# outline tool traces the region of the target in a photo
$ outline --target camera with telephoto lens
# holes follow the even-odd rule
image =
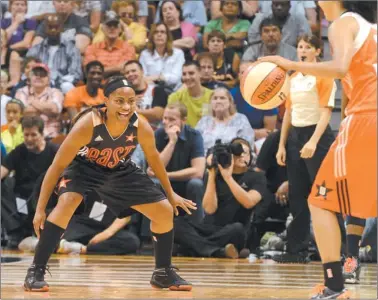
[[[213,155],[212,160],[210,165],[208,165],[208,168],[217,168],[218,164],[222,166],[223,168],[227,168],[231,165],[232,155],[239,156],[244,152],[244,150],[241,143],[231,143],[225,144],[221,142],[221,140],[217,139],[213,148],[209,149],[208,155],[212,154]]]

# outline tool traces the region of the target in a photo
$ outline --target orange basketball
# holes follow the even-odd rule
[[[245,101],[252,106],[259,109],[266,110],[272,109],[278,107],[286,100],[289,95],[290,90],[289,77],[285,71],[274,63],[266,62],[256,62],[245,71],[241,79],[240,86],[241,92]]]

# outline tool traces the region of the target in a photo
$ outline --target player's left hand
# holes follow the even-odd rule
[[[169,196],[168,199],[173,208],[174,212],[174,213],[177,217],[179,214],[177,207],[181,207],[187,214],[192,215],[192,214],[190,210],[197,210],[196,203],[190,200],[184,198],[180,196],[173,192],[173,194],[170,198]]]
[[[291,61],[280,56],[266,56],[258,59],[258,62],[270,62],[275,64],[279,66],[283,69],[288,71],[289,69],[290,71],[292,63]]]
[[[89,242],[88,245],[92,245],[97,244],[104,241],[108,239],[112,236],[107,230],[103,231],[94,236]]]
[[[229,167],[228,168],[224,168],[219,164],[218,163],[218,168],[221,174],[224,179],[225,180],[232,176],[233,169],[234,165],[234,158],[232,154],[231,156],[231,163]]]
[[[300,151],[301,157],[302,158],[306,159],[313,157],[314,154],[316,150],[317,144],[313,142],[311,140],[307,142]]]

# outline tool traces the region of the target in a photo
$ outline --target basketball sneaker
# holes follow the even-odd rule
[[[350,299],[350,293],[347,289],[343,289],[341,292],[336,292],[323,285],[317,285],[315,288],[315,295],[310,298],[311,299]]]
[[[155,269],[152,276],[150,283],[153,287],[157,288],[162,289],[168,288],[169,290],[176,291],[191,291],[192,287],[192,284],[186,281],[179,276],[175,271],[175,270],[179,270],[175,267],[171,266],[172,267],[165,268]]]
[[[344,282],[347,283],[354,284],[358,284],[359,282],[361,269],[361,265],[359,259],[354,257],[347,257],[345,261],[343,267],[343,272]]]
[[[24,283],[24,288],[26,291],[37,292],[45,292],[49,291],[49,285],[45,282],[44,277],[46,270],[47,270],[51,276],[51,274],[49,271],[48,266],[37,266],[34,264],[32,264],[27,271],[27,274]]]

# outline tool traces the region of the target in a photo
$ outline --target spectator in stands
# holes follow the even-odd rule
[[[199,64],[200,66],[200,75],[201,85],[208,89],[213,90],[220,87],[229,88],[222,82],[214,79],[215,67],[214,59],[211,53],[207,52],[203,53],[201,53],[197,55],[196,60]]]
[[[302,35],[307,34],[311,34],[311,30],[306,18],[302,15],[291,14],[289,13],[291,6],[290,0],[272,0],[272,13],[265,14],[261,13],[257,14],[252,24],[248,30],[248,41],[250,45],[252,45],[261,41],[260,30],[260,25],[263,20],[268,17],[276,19],[282,29],[282,42],[290,45],[296,48],[297,42],[297,38]]]
[[[2,126],[1,127],[1,139],[5,147],[7,154],[13,150],[20,144],[24,142],[24,138],[21,124],[21,120],[25,107],[22,101],[16,99],[12,99],[7,102],[5,109],[6,111],[6,118],[7,124]]]
[[[78,112],[88,107],[102,104],[105,100],[103,89],[101,88],[101,84],[104,77],[104,67],[102,63],[98,61],[91,61],[85,66],[86,80],[86,85],[82,86],[76,87],[68,92],[65,96],[64,102],[64,106],[68,111],[69,116],[71,120]]]
[[[276,109],[266,110],[262,110],[255,108],[250,105],[244,100],[240,90],[240,86],[239,84],[234,88],[230,92],[233,97],[236,107],[237,111],[245,115],[247,118],[255,133],[255,139],[258,140],[265,138],[275,129],[276,125],[278,110]],[[242,76],[244,71],[253,63],[250,62],[242,62],[240,66],[239,75],[239,81]]]
[[[177,103],[168,105],[164,110],[163,121],[163,128],[159,128],[155,133],[156,145],[157,149],[160,153],[160,157],[165,165],[173,190],[179,195],[196,203],[198,209],[192,213],[191,220],[198,222],[202,220],[203,216],[202,203],[202,199],[204,191],[203,180],[202,180],[205,169],[205,159],[202,136],[198,131],[185,124],[187,116],[187,109],[183,104]],[[155,175],[150,167],[147,170],[147,174],[153,178]]]
[[[72,41],[66,41],[62,38],[61,33],[63,28],[59,16],[55,14],[47,15],[43,25],[46,30],[46,38],[40,43],[34,46],[28,51],[27,56],[32,56],[39,59],[51,69],[50,80],[53,86],[61,90],[65,94],[74,87],[75,84],[82,78],[81,59],[81,55],[79,50]]]
[[[55,13],[56,11],[52,1],[51,1],[50,1],[28,0],[30,5],[28,5],[28,8],[26,16],[27,18],[31,18],[39,22],[44,20],[47,13],[48,14]]]
[[[7,154],[4,144],[0,141],[0,147],[1,155],[1,159],[4,159]]]
[[[121,39],[126,41],[135,48],[137,53],[140,53],[144,48],[146,44],[147,34],[147,28],[142,24],[137,22],[136,18],[137,8],[138,3],[134,0],[129,0],[127,1],[121,0],[113,2],[112,6],[112,10],[115,11],[120,18],[120,22],[122,31],[121,35]],[[94,44],[103,41],[105,38],[101,25],[92,42]]]
[[[5,88],[5,92],[9,88],[13,87],[18,83],[21,76],[20,72],[21,66],[21,60],[20,56],[17,51],[12,51],[7,45],[7,34],[5,30],[1,28],[1,49],[0,47],[1,55],[1,70],[6,70],[10,75],[10,80],[11,81],[7,80],[7,85]]]
[[[243,19],[252,20],[257,12],[258,12],[258,2],[260,1],[246,1],[242,0],[241,3],[242,8],[242,12],[241,14]],[[222,18],[223,14],[221,10],[221,1],[213,0],[211,0],[211,18],[212,20]]]
[[[185,88],[181,89],[178,91],[170,95],[168,99],[168,104],[179,102],[185,105],[188,111],[186,123],[190,126],[194,128],[198,122],[201,118],[209,113],[209,109],[210,99],[212,91],[202,86],[200,80],[200,67],[197,61],[190,62],[186,62],[182,69],[182,77]]]
[[[199,32],[201,28],[207,24],[207,19],[206,10],[203,1],[194,1],[176,0],[174,1],[180,5],[180,9],[182,13],[182,21],[193,24],[196,28],[197,32]],[[156,12],[155,23],[158,23],[163,21],[161,14],[161,8],[166,1],[159,1]]]
[[[29,79],[29,75],[33,65],[36,63],[41,63],[40,59],[31,56],[25,58],[22,63],[22,70],[21,80],[12,88],[11,93],[11,97],[14,97],[17,91],[18,90],[30,84]]]
[[[93,33],[96,33],[100,25],[101,19],[101,1],[97,0],[77,0],[74,9],[74,14],[86,20],[86,22],[90,24],[90,28]]]
[[[137,22],[142,25],[146,27],[147,25],[147,18],[149,13],[148,8],[148,1],[144,0],[138,0],[137,2],[138,6],[138,10],[136,14],[137,16]],[[123,2],[130,2],[134,0],[102,0],[102,10],[104,14],[107,11],[112,10],[117,11],[113,8],[113,4],[117,3],[117,2],[121,4]]]
[[[55,88],[51,88],[49,85],[49,80],[50,72],[48,68],[45,64],[34,64],[34,65],[30,73],[30,86],[26,86],[16,92],[16,98],[22,101],[25,106],[24,114],[30,116],[40,116],[44,122],[44,138],[54,138],[60,133],[60,114],[63,108],[63,103],[64,97],[61,91]]]
[[[250,25],[249,21],[240,19],[241,14],[242,10],[242,5],[240,1],[234,0],[226,0],[221,2],[220,9],[222,13],[222,17],[218,19],[212,20],[207,24],[204,31],[203,42],[204,46],[208,45],[208,36],[211,31],[215,30],[223,32],[226,36],[225,40],[225,44],[226,48],[231,48],[237,51],[241,51],[243,47],[245,38],[247,37],[247,32]]]
[[[259,57],[267,56],[272,55],[278,55],[294,61],[297,59],[296,48],[282,41],[282,33],[280,25],[278,21],[274,18],[265,18],[260,24],[260,30],[261,42],[252,45],[247,48],[242,57],[242,61],[248,61],[252,62],[257,61]]]
[[[164,109],[166,107],[168,99],[168,95],[162,86],[157,86],[153,83],[149,83],[146,79],[144,75],[143,68],[139,61],[134,60],[126,63],[124,67],[124,72],[125,76],[128,81],[133,87],[136,93],[137,103],[137,107],[136,111],[140,114],[147,118],[147,119],[153,127],[153,128],[157,128],[162,120]]]
[[[236,137],[240,137],[248,141],[253,148],[255,134],[245,115],[236,112],[232,97],[229,91],[224,88],[218,88],[213,91],[211,98],[211,115],[203,116],[195,128],[202,134],[204,141],[205,152],[206,151],[215,145],[216,140],[220,139],[226,144]]]
[[[44,121],[38,116],[32,117],[24,117],[22,121],[22,127],[24,135],[24,143],[16,147],[13,151],[8,154],[2,162],[1,169],[2,191],[1,212],[2,224],[9,238],[8,247],[12,248],[16,248],[18,244],[24,237],[29,236],[34,232],[32,223],[32,219],[34,215],[35,209],[31,201],[27,201],[32,194],[36,180],[45,173],[51,164],[57,151],[57,146],[51,143],[45,141],[43,136],[44,128]],[[7,177],[11,172],[15,172],[13,177]]]
[[[291,7],[289,13],[293,15],[301,15],[306,17],[310,26],[312,30],[313,31],[317,29],[318,27],[317,22],[317,18],[316,5],[315,1],[305,0],[297,0],[293,1],[290,1],[290,2]],[[263,1],[258,1],[258,7],[259,12],[265,14],[271,14],[272,12],[272,1],[270,0],[265,0]],[[253,2],[257,2],[257,1],[253,1]]]
[[[100,61],[105,66],[104,73],[105,77],[109,77],[115,75],[119,75],[123,69],[124,64],[126,61],[135,59],[135,48],[126,41],[122,41],[120,37],[121,30],[120,19],[114,11],[110,11],[105,14],[103,25],[102,26],[105,36],[105,41],[90,45],[85,51],[84,64],[85,65],[94,60]]]
[[[236,74],[238,74],[240,59],[239,55],[231,48],[225,48],[226,42],[226,35],[220,31],[214,30],[208,34],[208,48],[210,55],[211,53],[215,62],[215,70],[214,79],[223,82],[230,88],[234,86],[236,82]]]
[[[78,49],[80,50],[80,53],[84,53],[85,50],[90,43],[92,37],[92,33],[88,23],[85,19],[81,17],[74,14],[73,12],[76,4],[74,0],[53,0],[53,4],[55,8],[56,14],[59,16],[60,24],[62,27],[62,41],[64,42],[73,41]],[[48,33],[46,17],[45,16],[44,22],[38,26],[35,37],[32,44],[33,46],[38,44],[48,37]]]
[[[27,51],[31,46],[32,41],[37,27],[37,21],[25,17],[28,7],[27,0],[11,0],[9,3],[9,9],[11,13],[11,18],[5,18],[1,20],[1,28],[6,30],[7,35],[7,43],[10,50],[15,50],[19,53],[21,57],[24,57]],[[3,44],[6,40],[2,40]]]
[[[5,125],[7,123],[6,116],[6,105],[11,99],[10,97],[6,95],[8,84],[9,78],[7,73],[3,70],[1,70],[0,81],[0,89],[1,113],[1,126]]]
[[[197,31],[194,25],[191,23],[183,21],[181,5],[177,1],[173,0],[164,0],[161,6],[160,14],[160,18],[162,22],[166,24],[170,31],[173,39],[173,46],[180,49],[184,51],[185,59],[186,61],[190,61],[195,53],[195,47],[197,40]]]
[[[209,170],[205,177],[206,189],[203,199],[203,207],[206,214],[203,222],[199,223],[195,223],[182,218],[175,218],[175,241],[181,248],[179,252],[191,252],[194,256],[213,257],[219,257],[238,258],[241,251],[244,247],[245,241],[245,228],[249,222],[253,208],[260,202],[266,192],[266,181],[263,174],[256,172],[249,168],[252,149],[248,142],[239,138],[232,142],[240,144],[244,152],[239,156],[232,155],[232,164],[225,168],[212,166],[212,153],[207,158],[207,163]]]
[[[150,31],[147,45],[147,49],[143,50],[140,56],[139,60],[142,65],[147,80],[151,83],[155,83],[166,88],[166,90],[171,92],[177,90],[181,85],[182,68],[185,61],[184,54],[181,49],[173,48],[173,39],[168,27],[164,23],[153,24]]]

